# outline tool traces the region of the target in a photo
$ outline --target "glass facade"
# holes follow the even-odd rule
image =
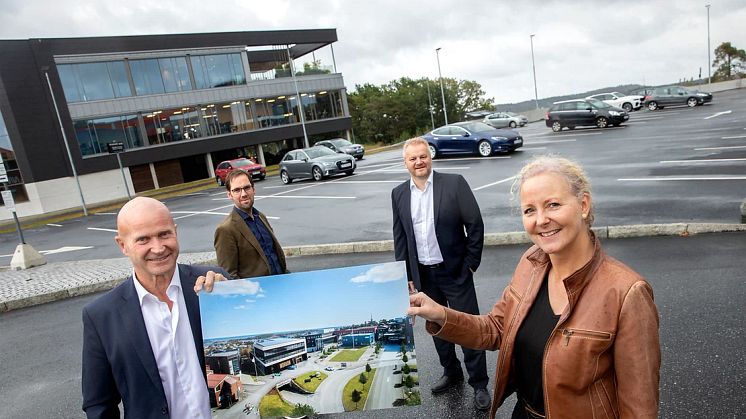
[[[56,66],[62,83],[67,103],[109,99],[132,96],[132,94],[126,72],[124,61],[105,62],[76,64],[64,64]]]
[[[166,58],[139,60],[133,60],[129,61],[131,71],[136,93],[138,95],[158,94],[192,90],[192,86],[185,57],[173,57],[171,58]]]
[[[137,115],[123,115],[113,117],[85,120],[74,121],[74,126],[80,150],[83,156],[107,153],[107,144],[111,142],[122,142],[125,149],[130,149],[142,147],[143,143],[139,127],[140,125]]]
[[[240,54],[225,54],[198,56],[191,56],[190,58],[195,81],[197,89],[202,89],[245,84],[246,80]]]
[[[8,134],[2,114],[0,112],[0,155],[6,170],[8,181],[0,184],[0,190],[8,190],[12,191],[14,202],[24,202],[28,201],[28,197],[22,177],[15,158],[13,147]],[[5,204],[0,198],[0,206]]]

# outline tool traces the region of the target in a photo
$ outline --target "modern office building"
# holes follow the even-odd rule
[[[354,334],[350,334],[342,336],[341,335],[340,346],[345,347],[360,347],[373,345],[376,342],[374,333],[358,333]]]
[[[225,374],[236,375],[241,373],[240,368],[241,362],[239,350],[232,350],[234,351],[219,352],[213,353],[205,356],[205,363],[215,374]]]
[[[351,125],[344,81],[335,64],[332,44],[337,41],[336,29],[300,30],[48,39],[0,40],[0,150],[10,179],[1,188],[13,190],[18,215],[25,216],[89,205],[128,197],[125,182],[130,192],[138,192],[201,179],[214,178],[214,167],[222,161],[248,155],[265,164],[275,164],[286,151],[323,138],[349,135]],[[124,171],[120,171],[117,156],[107,152],[109,143],[122,143],[123,151],[119,154]],[[8,211],[0,207],[0,220],[12,217]],[[332,57],[326,63],[316,59],[316,54]]]
[[[300,336],[306,340],[306,346],[309,353],[323,350],[325,346],[335,343],[335,336],[329,331],[312,331],[304,334]]]
[[[288,367],[308,359],[308,355],[306,347],[305,339],[299,338],[287,339],[289,338],[271,339],[261,340],[254,343],[253,347],[258,375],[266,375],[279,372]]]

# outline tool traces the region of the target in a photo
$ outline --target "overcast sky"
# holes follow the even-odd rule
[[[534,97],[529,34],[533,34],[539,98],[585,91],[606,86],[629,83],[661,84],[698,76],[701,66],[703,77],[707,76],[707,12],[703,1],[526,1],[426,0],[369,1],[339,0],[316,1],[182,0],[177,1],[41,0],[0,0],[0,39],[158,34],[258,30],[336,28],[339,40],[333,47],[338,70],[342,72],[349,90],[362,83],[382,84],[404,76],[438,78],[435,48],[441,47],[440,59],[443,76],[477,81],[497,103],[516,102]],[[746,3],[742,0],[713,0],[710,12],[711,49],[726,41],[740,48],[746,48]],[[324,50],[316,56],[331,66],[331,54]]]

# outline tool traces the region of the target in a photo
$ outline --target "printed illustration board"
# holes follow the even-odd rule
[[[405,262],[392,262],[219,282],[211,293],[200,293],[200,306],[210,401],[214,418],[244,418],[299,417],[306,415],[392,408],[420,405],[417,363],[412,325],[406,313],[409,302]]]

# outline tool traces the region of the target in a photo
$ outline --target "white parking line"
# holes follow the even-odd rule
[[[210,196],[225,195],[226,195],[227,191],[224,190],[222,191],[210,194]]]
[[[746,146],[726,146],[722,147],[711,147],[701,148],[697,148],[693,149],[696,151],[705,150],[713,150],[732,149],[739,149],[746,148]]]
[[[68,252],[72,251],[83,250],[93,248],[93,246],[64,246],[57,249],[45,250],[41,250],[37,252],[44,255],[52,254]],[[7,255],[0,255],[0,257],[11,257],[15,254],[9,254]]]
[[[489,187],[506,182],[513,180],[517,176],[512,176],[508,178],[507,178],[488,184],[475,188],[473,188],[473,191],[476,191]]]
[[[721,139],[735,139],[746,138],[746,135],[739,135],[737,136],[729,136],[721,137]],[[744,129],[746,129],[745,127]]]
[[[714,163],[723,162],[742,161],[746,161],[746,158],[731,158],[727,159],[711,159],[689,160],[678,160],[660,161],[659,163],[703,163]]]
[[[538,141],[531,141],[530,143],[531,145],[540,144],[550,144],[566,142],[575,142],[578,140],[574,139],[564,139],[560,140],[556,140]]]
[[[50,223],[45,224],[48,226],[59,227],[63,227],[63,225]]]
[[[527,151],[542,150],[546,150],[547,147],[525,147],[521,149],[523,150],[521,151]]]
[[[722,115],[729,114],[733,111],[731,110],[726,111],[718,112],[710,116],[704,118],[702,118],[706,120],[709,119]]]
[[[385,183],[400,183],[404,181],[402,180],[372,180],[370,181],[341,181],[338,183],[343,184],[366,184]],[[366,173],[368,172],[364,172],[362,173]]]
[[[94,213],[94,215],[117,215],[117,213],[109,212],[98,212]]]
[[[86,228],[89,230],[100,231],[112,232],[117,233],[117,230],[115,229],[113,229],[99,228],[91,227]]]
[[[203,211],[208,213],[223,209],[232,207],[234,205],[232,204],[228,205],[227,205]],[[196,213],[191,213],[176,217],[173,218],[174,220],[186,218],[191,217],[195,215],[197,215],[201,212],[194,212]],[[223,199],[228,199],[227,197]]]
[[[185,196],[195,196],[210,195],[209,193],[205,192],[193,192],[195,193],[190,193],[182,194]]]
[[[638,178],[618,178],[617,181],[699,181],[704,180],[708,181],[731,180],[746,180],[746,176],[700,176],[678,177],[652,176],[654,177]]]
[[[357,199],[353,196],[326,196],[314,195],[308,196],[286,195],[271,195],[267,196],[256,196],[257,199],[277,198],[300,199]]]
[[[200,214],[214,215],[225,216],[229,214],[228,212],[222,213],[224,212],[204,211],[171,211],[172,214],[191,214],[195,215]]]

